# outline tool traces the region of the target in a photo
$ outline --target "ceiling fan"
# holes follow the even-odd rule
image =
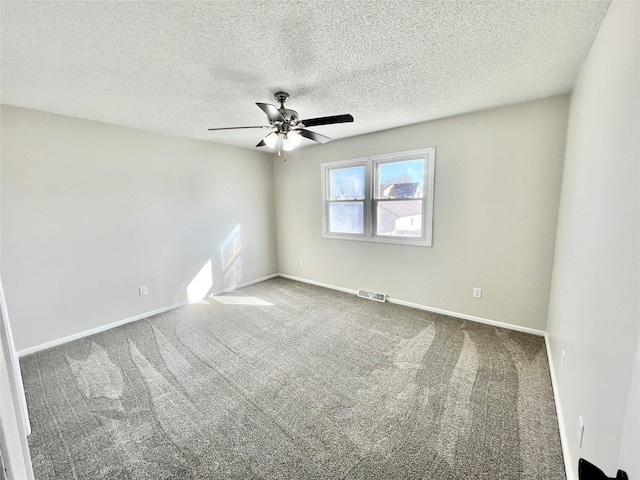
[[[276,92],[274,95],[276,100],[280,105],[280,109],[271,104],[255,102],[266,113],[269,122],[268,126],[225,127],[208,129],[209,131],[252,128],[273,129],[255,147],[267,146],[271,148],[278,146],[278,154],[281,150],[288,151],[292,150],[300,144],[303,137],[319,143],[325,143],[331,140],[328,137],[306,129],[308,127],[341,123],[354,122],[353,116],[348,114],[299,120],[298,113],[294,110],[285,108],[284,104],[290,96],[285,92]]]

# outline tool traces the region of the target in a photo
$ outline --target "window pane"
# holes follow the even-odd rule
[[[422,198],[424,195],[424,159],[414,159],[392,162],[387,162],[378,164],[378,174],[376,180],[376,198]]]
[[[363,202],[336,202],[329,204],[329,233],[343,233],[364,234],[363,211]]]
[[[377,202],[376,223],[376,234],[381,235],[401,237],[422,237],[422,200],[410,200],[408,201],[383,201]]]
[[[345,200],[364,199],[365,191],[365,166],[355,166],[344,168],[335,168],[329,170],[329,200]]]

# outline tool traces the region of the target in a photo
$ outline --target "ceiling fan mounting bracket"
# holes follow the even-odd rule
[[[281,104],[279,108],[284,108],[284,103],[288,100],[289,96],[290,95],[286,92],[275,92],[274,96],[277,102]]]

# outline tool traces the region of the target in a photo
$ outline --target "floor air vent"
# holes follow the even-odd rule
[[[385,302],[386,298],[386,294],[371,292],[363,290],[359,290],[357,296],[363,298],[369,299],[381,302]]]

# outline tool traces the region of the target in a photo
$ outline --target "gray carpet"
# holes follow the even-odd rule
[[[33,432],[29,440],[37,479],[110,479],[345,478],[408,479],[565,479],[562,455],[543,338],[399,306],[360,299],[355,296],[281,278],[277,278],[25,357],[21,361]]]

